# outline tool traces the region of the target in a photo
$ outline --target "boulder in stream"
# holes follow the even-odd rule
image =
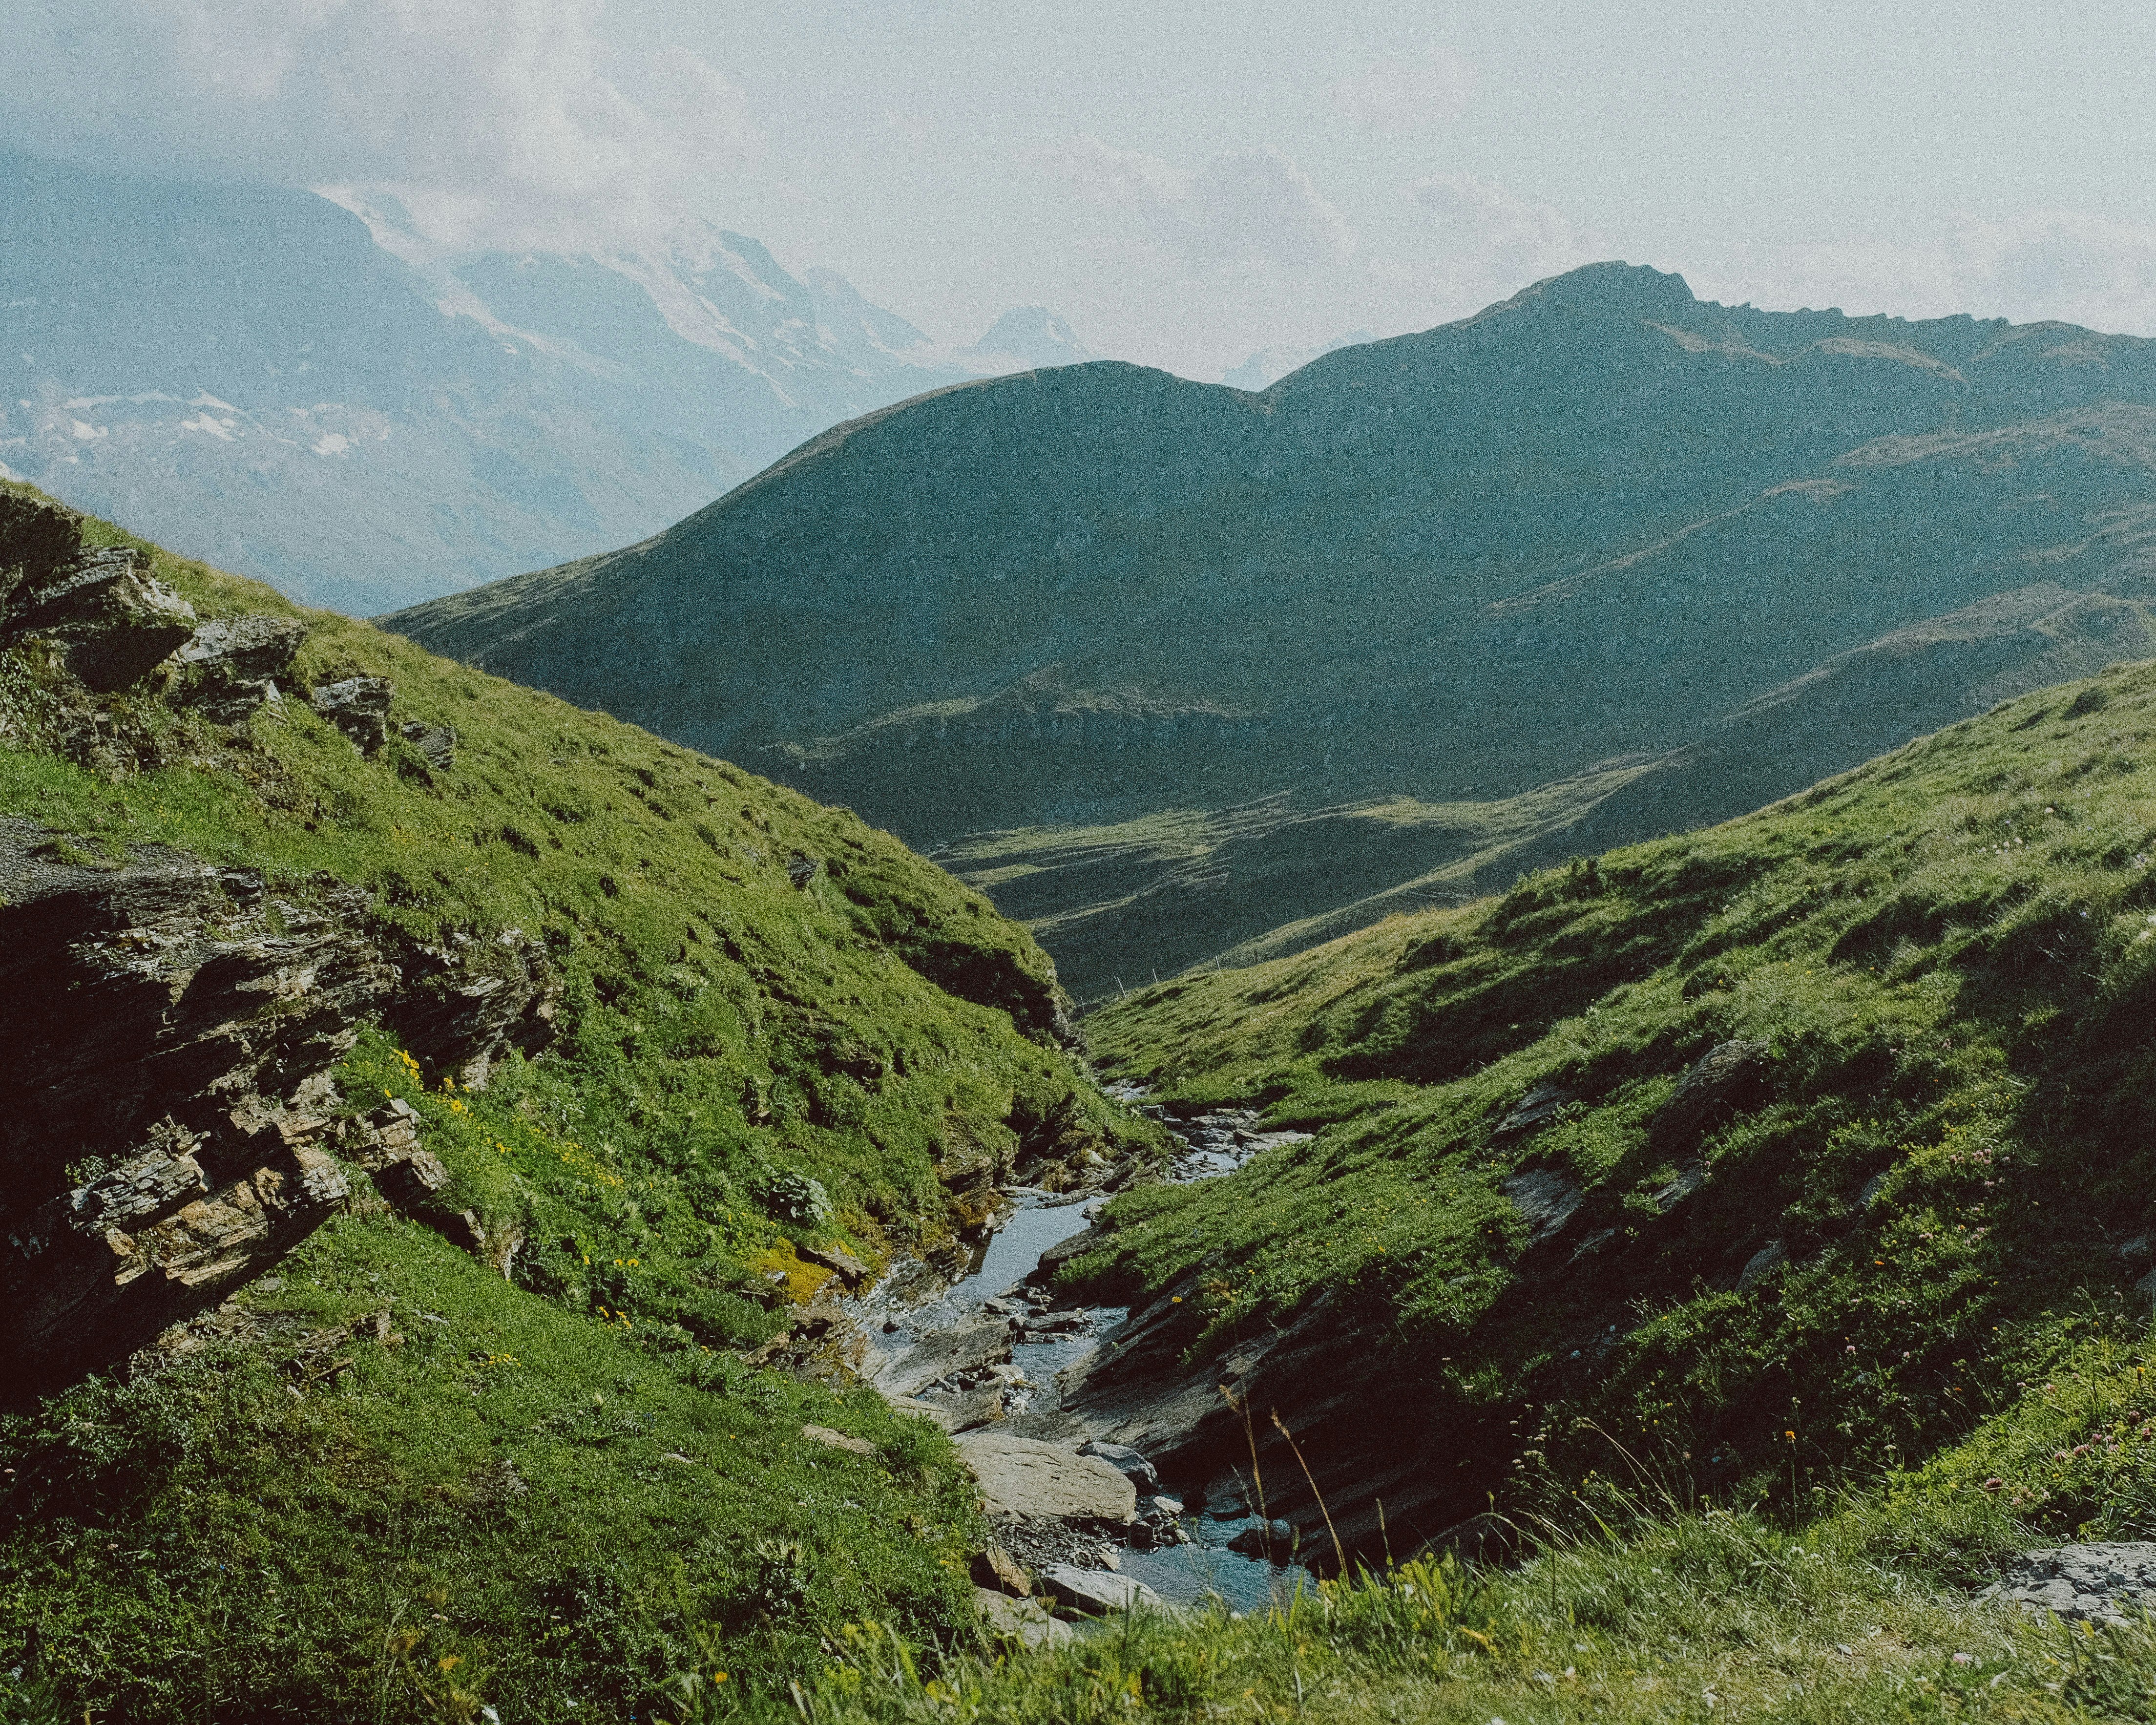
[[[993,1318],[922,1334],[911,1346],[871,1365],[869,1373],[876,1388],[889,1398],[916,1396],[931,1385],[958,1374],[1010,1362],[1013,1336],[1009,1321]]]
[[[957,1441],[960,1455],[977,1478],[987,1510],[992,1517],[1076,1519],[1127,1525],[1136,1518],[1137,1492],[1128,1479],[1106,1461],[1048,1443],[1009,1435],[991,1430],[963,1434]]]
[[[1048,1567],[1042,1578],[1043,1590],[1055,1598],[1060,1608],[1088,1615],[1102,1615],[1142,1607],[1165,1609],[1162,1597],[1142,1583],[1110,1571],[1059,1564]]]
[[[1077,1454],[1103,1460],[1129,1480],[1137,1491],[1150,1496],[1160,1491],[1160,1481],[1154,1466],[1140,1451],[1127,1445],[1089,1440],[1079,1446]]]

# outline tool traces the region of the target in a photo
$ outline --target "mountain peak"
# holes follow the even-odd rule
[[[1689,310],[1699,303],[1682,275],[1612,259],[1588,264],[1532,285],[1491,310],[1534,305],[1620,315],[1666,314]]]
[[[1019,362],[1024,368],[1071,365],[1087,362],[1098,357],[1080,342],[1066,321],[1042,306],[1018,306],[1004,312],[977,344],[958,351],[965,357],[974,358],[1007,357]]]

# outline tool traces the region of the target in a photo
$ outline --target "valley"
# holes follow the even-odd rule
[[[1702,1692],[1858,1717],[1912,1705],[2104,1718],[2156,1670],[2144,1625],[2107,1629],[2102,1661],[2014,1599],[2124,1610],[2150,1509],[2146,1007],[2156,673],[2133,663],[2020,695],[1732,821],[1574,856],[1458,904],[1394,891],[1403,851],[1360,860],[1370,927],[1309,925],[1251,963],[1130,977],[1075,1031],[1049,956],[983,896],[862,822],[698,752],[278,596],[8,485],[0,678],[7,1031],[22,1056],[5,1127],[11,1397],[0,1425],[0,1630],[34,1651],[22,1716],[316,1717],[372,1705],[389,1716],[944,1718],[954,1692],[1005,1719],[1185,1718],[1224,1707],[1442,1719],[1504,1707],[1659,1719]],[[2105,607],[2065,588],[1876,653],[1984,652],[2005,631],[2094,639]],[[1532,811],[1393,802],[1340,814],[1496,850],[1532,837]],[[1214,830],[1260,845],[1297,815],[1264,799],[1205,829],[1134,822],[1120,842],[1188,866]],[[1194,707],[1177,722],[1232,743],[1240,717]],[[1031,855],[1015,843],[979,857],[1022,889]],[[1653,783],[1637,764],[1604,768],[1604,802]]]
[[[2013,696],[2156,650],[2147,560],[2156,348],[2068,326],[1766,311],[1698,300],[1679,276],[1607,263],[1550,279],[1457,324],[1327,352],[1256,394],[1105,362],[956,386],[841,425],[647,542],[393,614],[384,625],[428,646],[764,769],[812,796],[843,803],[960,872],[1038,931],[1078,998],[1095,1005],[1144,977],[1276,957],[1408,908],[1464,901],[1553,860],[1734,815]]]

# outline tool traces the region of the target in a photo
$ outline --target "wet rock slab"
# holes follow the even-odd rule
[[[961,1456],[976,1477],[990,1516],[1065,1519],[1127,1525],[1137,1517],[1137,1492],[1127,1477],[1106,1462],[1055,1445],[988,1430],[963,1434],[956,1440]]]
[[[1164,1609],[1164,1602],[1153,1589],[1134,1579],[1108,1570],[1084,1568],[1058,1563],[1047,1567],[1041,1578],[1043,1592],[1053,1597],[1060,1608],[1096,1615],[1145,1607]]]
[[[1009,1320],[992,1318],[926,1333],[901,1353],[882,1359],[870,1368],[871,1382],[888,1398],[914,1397],[945,1379],[1010,1361],[1013,1336]]]

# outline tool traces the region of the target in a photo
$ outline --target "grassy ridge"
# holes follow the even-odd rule
[[[156,568],[203,613],[305,615],[298,690],[362,672],[395,680],[391,742],[370,758],[291,698],[233,733],[172,710],[152,687],[106,699],[100,719],[146,766],[117,778],[89,771],[44,744],[50,702],[23,665],[0,655],[0,809],[60,829],[85,859],[151,842],[261,870],[276,888],[303,895],[318,871],[369,888],[379,933],[486,958],[509,929],[540,945],[561,988],[557,1045],[470,1092],[371,1030],[338,1075],[349,1107],[408,1100],[451,1175],[439,1219],[469,1209],[495,1238],[522,1232],[509,1278],[371,1203],[334,1220],[241,1303],[253,1316],[158,1373],[91,1383],[0,1425],[0,1651],[27,1650],[98,1717],[412,1717],[422,1706],[389,1637],[415,1627],[489,1679],[506,1716],[557,1717],[635,1709],[675,1663],[690,1624],[713,1624],[746,1672],[803,1670],[838,1623],[873,1610],[929,1637],[971,1620],[959,1558],[980,1532],[947,1445],[897,1427],[871,1398],[842,1400],[747,1373],[724,1352],[761,1341],[830,1276],[801,1249],[842,1246],[870,1260],[947,1245],[966,1221],[964,1189],[1023,1158],[1040,1178],[1146,1131],[1106,1100],[1053,1040],[1061,1007],[1051,965],[1023,931],[886,835],[730,767],[151,547]],[[407,719],[456,729],[454,763],[437,768],[395,732]],[[880,1447],[867,1460],[803,1439],[804,1422],[856,1432]]]
[[[2090,1335],[2137,1335],[2148,1319],[2147,1250],[2129,1244],[2151,1221],[2149,1003],[2156,991],[2156,670],[2143,666],[2023,698],[1743,820],[1527,875],[1502,897],[1389,923],[1289,959],[1149,987],[1087,1024],[1119,1071],[1189,1099],[1262,1096],[1275,1120],[1323,1130],[1215,1183],[1129,1193],[1109,1210],[1107,1245],[1070,1273],[1126,1298],[1198,1279],[1174,1334],[1200,1353],[1325,1295],[1394,1339],[1371,1378],[1428,1396],[1433,1440],[1460,1450],[1462,1502],[1568,1493],[1611,1462],[1611,1439],[1668,1461],[1726,1502],[1799,1496],[1958,1440]],[[1658,1142],[1650,1127],[1683,1074],[1712,1046],[1736,1040],[1763,1049],[1765,1093],[1713,1122],[1697,1150],[1703,1184],[1680,1179],[1694,1153]],[[1582,1204],[1554,1244],[1540,1247],[1505,1184],[1526,1174],[1578,1187]],[[1532,1132],[1499,1131],[1523,1095],[1549,1084],[1566,1100]]]

